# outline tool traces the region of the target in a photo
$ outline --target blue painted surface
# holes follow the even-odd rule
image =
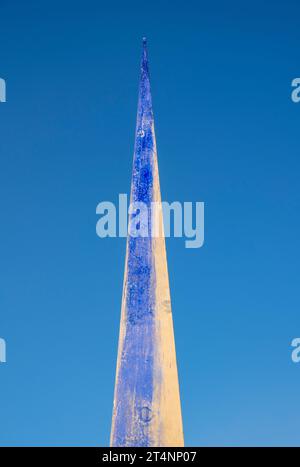
[[[154,328],[155,276],[152,253],[151,226],[149,221],[148,237],[128,237],[127,254],[127,282],[125,282],[126,318],[126,328],[118,377],[116,383],[116,389],[115,402],[117,409],[112,437],[112,446],[151,446],[148,424],[151,420],[153,388]],[[142,56],[135,144],[131,193],[131,201],[145,203],[149,208],[153,197],[153,153],[154,147],[153,116],[146,43],[144,38]]]

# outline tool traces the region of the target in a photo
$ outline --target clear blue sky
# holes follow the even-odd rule
[[[0,364],[0,445],[107,445],[109,440],[125,250],[125,239],[99,239],[95,232],[97,203],[104,200],[117,201],[118,193],[129,193],[135,126],[141,38],[146,35],[148,40],[162,195],[166,201],[205,201],[205,246],[197,250],[184,248],[184,239],[169,239],[167,244],[186,445],[300,445],[299,430],[300,404],[299,399],[300,365],[292,363],[290,341],[300,335],[300,298],[299,294],[300,234],[300,144],[299,140],[300,104],[294,104],[290,98],[292,78],[300,77],[299,44],[299,1],[220,1],[212,2],[150,1],[15,1],[1,0],[0,76],[7,80],[7,103],[0,105],[0,279],[0,336],[7,341],[7,364]]]

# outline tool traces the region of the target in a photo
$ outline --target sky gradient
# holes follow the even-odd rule
[[[96,236],[96,205],[101,201],[118,201],[118,194],[130,192],[142,36],[147,36],[162,199],[168,201],[205,201],[205,245],[199,249],[185,249],[184,239],[167,239],[167,251],[186,446],[269,445],[300,445],[298,429],[300,366],[291,361],[291,339],[300,336],[299,290],[300,236],[300,150],[299,135],[300,105],[291,101],[291,81],[299,76],[300,4],[296,1],[255,1],[178,2],[96,1],[2,1],[0,7],[0,75],[7,83],[7,103],[0,103],[0,202],[1,218],[0,241],[0,336],[7,341],[7,364],[0,364],[0,445],[35,445],[106,446],[109,442],[125,255],[125,239],[101,239]]]

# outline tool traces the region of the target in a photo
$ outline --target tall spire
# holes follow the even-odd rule
[[[149,74],[146,38],[143,43],[135,141],[131,190],[131,202],[142,202],[148,207],[148,236],[128,235],[124,279],[114,402],[111,436],[111,446],[183,446],[183,435],[172,316],[164,234],[161,228],[159,235],[154,235],[151,219],[151,203],[155,202],[161,207],[161,200]],[[134,213],[129,215],[129,232],[136,219]],[[158,224],[162,225],[162,210],[158,210]]]

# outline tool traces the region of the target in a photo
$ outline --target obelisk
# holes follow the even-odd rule
[[[161,200],[152,104],[149,75],[146,39],[144,37],[141,64],[141,68],[131,190],[131,203],[142,202],[149,208],[148,221],[148,236],[128,235],[124,279],[116,376],[111,436],[111,446],[141,446],[148,447],[171,446],[183,446],[184,442],[174,337],[164,233],[162,225],[162,212],[158,209],[158,216],[159,234],[155,233],[150,209],[153,202],[160,206]],[[134,219],[134,214],[129,214],[129,228]]]

